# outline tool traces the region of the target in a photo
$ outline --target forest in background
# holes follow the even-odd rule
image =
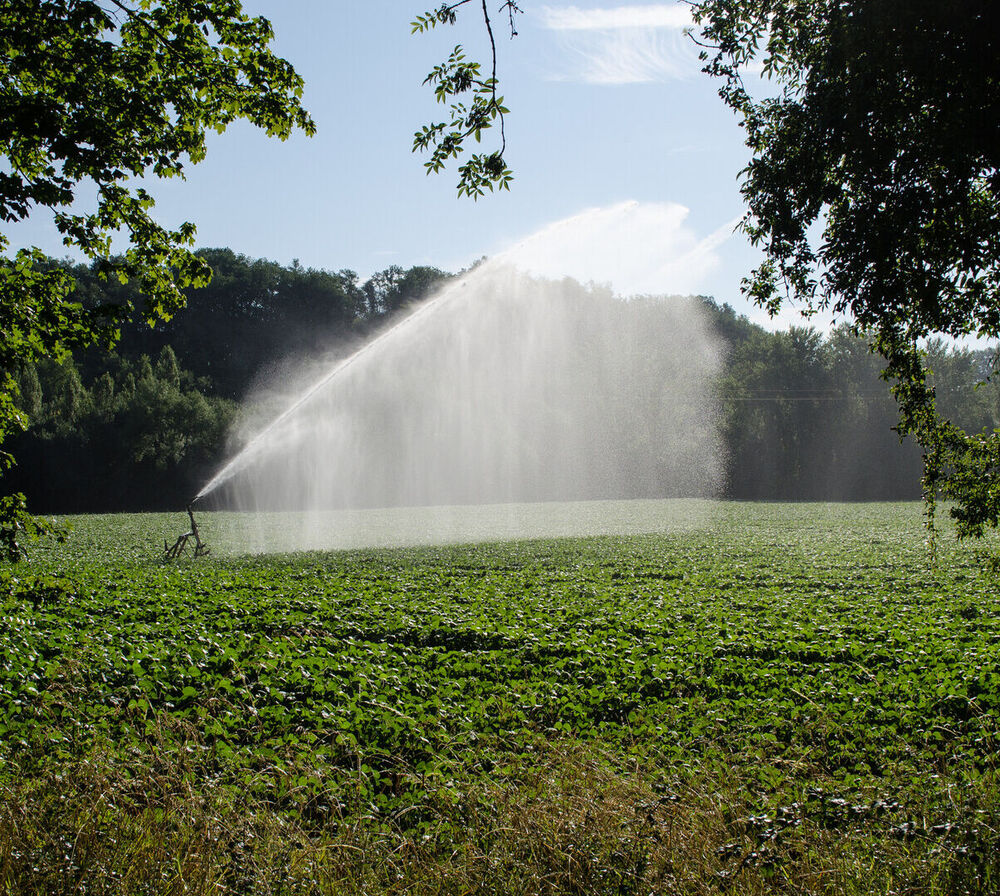
[[[452,275],[432,267],[389,268],[362,282],[353,270],[327,271],[246,258],[225,248],[199,251],[215,272],[210,286],[190,291],[188,308],[153,330],[138,317],[122,326],[122,338],[113,352],[93,348],[59,364],[48,360],[19,371],[19,405],[31,425],[7,445],[19,462],[4,477],[9,488],[24,492],[35,512],[53,513],[179,509],[226,459],[229,434],[242,413],[241,401],[286,360],[357,344],[412,302],[421,300]],[[893,429],[897,409],[866,341],[840,326],[826,336],[806,327],[771,333],[707,297],[700,298],[726,348],[724,370],[717,387],[727,468],[725,497],[755,500],[890,500],[920,497],[920,449],[910,440],[901,443]],[[1000,395],[996,382],[981,383],[990,367],[989,354],[933,342],[926,348],[941,412],[971,433],[1000,427]],[[131,301],[142,307],[129,285],[103,283],[88,266],[72,266],[79,301],[92,307]]]

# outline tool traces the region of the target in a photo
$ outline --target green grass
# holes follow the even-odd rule
[[[640,508],[654,534],[241,557],[233,518],[209,514],[201,529],[218,553],[199,560],[159,561],[156,542],[185,523],[179,516],[78,517],[70,542],[39,551],[32,564],[0,570],[0,616],[7,635],[0,671],[0,884],[11,893],[770,893],[982,893],[1000,889],[1000,809],[996,789],[1000,704],[1000,609],[994,544],[942,543],[933,564],[925,548],[917,505],[685,505]],[[626,507],[608,508],[629,527]]]

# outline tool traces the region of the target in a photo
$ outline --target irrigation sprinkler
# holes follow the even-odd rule
[[[190,538],[194,539],[193,553],[195,557],[205,556],[210,553],[210,549],[201,541],[198,526],[193,515],[193,506],[199,497],[195,497],[185,507],[190,520],[190,530],[178,536],[174,544],[170,546],[164,541],[164,559],[173,559],[179,557],[185,549]]]

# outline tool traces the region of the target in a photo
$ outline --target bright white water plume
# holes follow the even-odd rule
[[[542,258],[550,275],[559,244],[578,248],[607,227],[609,210],[594,210],[539,234],[459,278],[349,356],[327,363],[302,387],[267,403],[282,410],[243,441],[245,446],[201,491],[223,505],[248,510],[325,511],[346,508],[436,507],[494,504],[631,498],[708,497],[716,493],[723,469],[712,386],[721,362],[720,344],[699,301],[679,298],[618,297],[607,286],[584,286],[572,279],[545,279],[525,273],[517,261],[536,271]],[[677,257],[703,258],[713,247],[694,242],[678,247]],[[316,547],[305,515],[300,546]],[[611,221],[621,217],[624,206],[612,208]]]

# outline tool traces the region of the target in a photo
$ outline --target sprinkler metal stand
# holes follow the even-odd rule
[[[193,505],[196,498],[189,502],[186,508],[190,521],[191,527],[189,531],[180,535],[171,547],[164,541],[164,559],[174,559],[180,556],[184,551],[189,539],[194,538],[194,556],[198,557],[210,554],[210,549],[201,541],[198,527],[193,514]]]

